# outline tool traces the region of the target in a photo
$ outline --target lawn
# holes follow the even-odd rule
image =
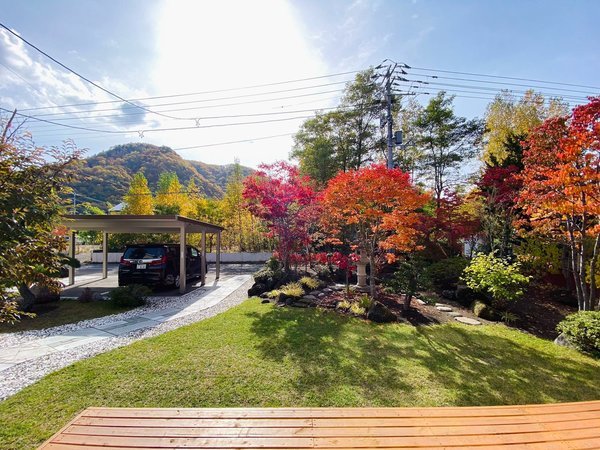
[[[80,302],[75,299],[63,299],[58,301],[44,304],[34,305],[32,312],[37,314],[34,318],[25,317],[20,321],[14,324],[0,323],[0,333],[5,333],[44,329],[47,328],[99,317],[107,315],[120,313],[128,310],[132,308],[113,307],[109,302],[103,301],[95,301],[87,303]]]
[[[429,406],[519,404],[600,399],[600,362],[552,343],[500,325],[472,327],[451,324],[416,328],[405,324],[378,325],[313,309],[278,308],[251,298],[241,305],[213,318],[82,361],[52,374],[0,404],[0,448],[32,448],[57,431],[78,412],[88,406],[187,407],[368,406]]]

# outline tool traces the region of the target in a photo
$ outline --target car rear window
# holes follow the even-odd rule
[[[163,256],[165,251],[164,247],[131,247],[127,248],[123,256],[126,259],[158,259]]]

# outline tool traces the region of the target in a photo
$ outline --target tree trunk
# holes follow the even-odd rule
[[[405,314],[409,310],[411,306],[412,296],[413,296],[412,293],[406,293],[405,296],[403,306],[403,310]]]
[[[375,299],[376,293],[376,273],[374,259],[372,253],[369,257],[370,273],[369,281],[370,289],[370,294],[372,299]]]
[[[18,290],[22,298],[22,299],[18,301],[18,306],[20,310],[25,311],[29,311],[35,302],[35,295],[31,291],[27,285],[23,283],[21,283],[18,288]]]
[[[593,252],[590,263],[590,286],[589,297],[590,309],[600,309],[600,299],[596,304],[596,293],[597,289],[596,280],[596,268],[599,255],[600,247],[600,233],[596,237]]]
[[[569,240],[571,251],[571,261],[573,273],[573,277],[575,286],[578,303],[578,308],[580,311],[585,309],[584,295],[582,287],[582,281],[585,283],[585,279],[581,280],[579,266],[579,252],[573,230],[573,225],[570,219],[567,219],[567,228],[569,236]]]

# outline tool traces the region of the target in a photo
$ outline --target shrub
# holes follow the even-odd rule
[[[326,265],[319,264],[315,264],[313,268],[318,279],[325,282],[329,282],[333,280],[333,276],[331,271],[329,267]]]
[[[461,257],[453,257],[451,258],[444,259],[430,265],[426,271],[428,277],[436,288],[441,289],[452,289],[456,287],[464,270],[468,265],[468,259]]]
[[[110,300],[112,305],[118,307],[135,307],[144,305],[146,302],[146,298],[151,294],[151,290],[147,287],[142,285],[133,284],[131,285],[117,288],[110,292]]]
[[[353,305],[348,300],[344,300],[339,302],[338,302],[336,306],[337,309],[348,310]]]
[[[505,311],[500,314],[500,320],[505,323],[509,325],[516,323],[519,319],[519,316],[515,314],[508,311]]]
[[[358,302],[353,302],[350,306],[350,312],[356,315],[364,315],[366,312],[366,308],[362,307]]]
[[[299,282],[292,282],[282,286],[279,290],[280,292],[289,297],[302,297],[304,294],[304,290]]]
[[[434,305],[438,302],[438,298],[434,296],[430,295],[422,295],[421,298],[422,301],[429,305]]]
[[[280,295],[281,291],[279,290],[272,290],[266,294],[268,298],[269,298],[273,299],[278,297]]]
[[[566,335],[569,341],[582,351],[598,355],[600,355],[600,311],[582,311],[569,315],[557,325],[557,331]]]
[[[358,302],[357,302],[360,307],[366,310],[368,310],[371,306],[373,302],[373,300],[366,294],[364,294],[359,297]]]
[[[500,303],[507,301],[514,301],[520,298],[524,293],[523,289],[529,282],[531,277],[520,274],[520,263],[511,263],[504,259],[497,257],[492,253],[490,254],[478,254],[472,260],[470,265],[464,270],[463,279],[468,287],[477,292],[490,295],[495,303]]]
[[[492,321],[497,320],[498,316],[497,312],[493,308],[482,301],[476,300],[472,305],[472,310],[475,315],[483,319]]]
[[[78,298],[77,300],[82,303],[88,303],[92,301],[93,299],[93,291],[88,287],[86,287],[81,293]]]
[[[319,281],[313,278],[307,276],[303,276],[298,282],[308,290],[314,290],[318,288],[320,284]]]

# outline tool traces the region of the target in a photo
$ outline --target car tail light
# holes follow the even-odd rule
[[[120,259],[120,264],[122,264],[128,266],[132,265],[132,263],[131,262],[127,260],[122,256]]]
[[[158,260],[156,260],[149,262],[149,265],[159,265],[166,264],[167,260],[167,256],[165,255],[164,255]]]

